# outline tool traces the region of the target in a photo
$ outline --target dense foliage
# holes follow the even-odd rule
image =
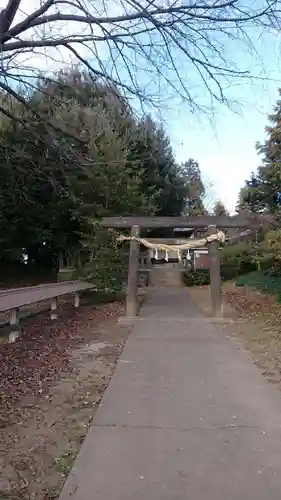
[[[220,268],[222,281],[234,280],[239,276],[257,270],[256,253],[256,249],[252,246],[250,246],[246,243],[241,243],[231,246],[226,246],[220,250]],[[209,269],[198,269],[196,270],[188,270],[183,273],[183,284],[186,286],[197,286],[208,285],[210,282]]]
[[[188,270],[183,272],[182,275],[182,281],[184,285],[188,287],[191,286],[198,286],[209,285],[210,283],[210,276],[209,269],[199,269],[197,270]]]
[[[274,112],[269,117],[269,124],[266,128],[267,137],[264,144],[257,143],[257,149],[262,157],[262,165],[250,177],[240,191],[238,203],[238,211],[246,209],[254,213],[259,213],[271,216],[271,227],[264,229],[262,237],[254,250],[248,244],[248,252],[252,255],[251,259],[256,265],[257,271],[261,273],[259,278],[262,280],[261,276],[267,276],[266,281],[270,280],[269,275],[273,279],[281,275],[281,233],[280,229],[281,211],[281,131],[280,127],[281,119],[281,100],[278,100],[274,108]],[[281,97],[281,89],[279,93]]]
[[[245,275],[239,276],[236,280],[236,286],[246,286],[260,290],[261,292],[273,295],[277,298],[278,302],[281,302],[281,276],[273,276],[269,273],[261,271],[254,271]]]
[[[224,281],[229,280],[235,279],[239,275],[247,273],[257,269],[257,264],[255,261],[255,257],[256,253],[255,248],[247,243],[239,243],[232,246],[226,246],[220,251],[221,261],[221,276]]]
[[[0,124],[1,141],[0,146],[0,222],[1,232],[0,259],[3,267],[26,259],[29,264],[41,265],[49,268],[61,266],[80,268],[87,261],[93,263],[88,274],[100,284],[105,280],[105,286],[110,286],[110,264],[106,248],[116,248],[116,255],[111,251],[123,269],[124,256],[114,244],[108,245],[108,235],[96,224],[102,217],[112,215],[180,215],[186,206],[189,189],[186,169],[176,163],[169,139],[163,128],[148,116],[137,118],[124,97],[114,87],[110,87],[93,80],[89,74],[76,71],[60,73],[56,83],[41,80],[31,94],[25,97],[45,120],[37,119],[18,103],[12,103],[20,121],[16,122],[2,116]],[[102,253],[106,262],[97,266],[97,257]],[[46,125],[47,120],[53,124],[52,128]]]

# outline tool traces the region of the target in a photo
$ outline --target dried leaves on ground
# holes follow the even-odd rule
[[[121,310],[120,305],[114,303],[106,306],[94,307],[84,307],[76,314],[71,310],[64,311],[59,321],[51,323],[48,314],[44,314],[35,321],[23,328],[21,337],[15,344],[0,344],[0,392],[2,401],[9,407],[13,408],[15,401],[23,395],[30,395],[35,396],[49,390],[49,384],[54,382],[62,372],[68,369],[72,349],[92,339],[92,328],[94,324],[119,315]]]
[[[231,322],[228,321],[224,324],[220,321],[218,328],[222,327],[227,335],[234,337],[248,349],[249,356],[262,371],[263,374],[269,382],[275,384],[281,390],[281,305],[277,302],[273,296],[269,295],[248,287],[236,287],[234,283],[226,283],[223,287],[224,311],[226,318],[232,318]],[[195,290],[191,290],[191,294],[205,312],[210,313],[210,302],[209,287],[200,287]],[[243,321],[235,321],[236,318]]]
[[[275,297],[247,287],[236,287],[234,283],[226,284],[224,288],[224,297],[227,301],[237,313],[240,317],[245,317],[250,320],[261,319],[270,321],[271,323],[278,324],[281,318],[281,308],[280,304],[276,302]]]
[[[21,339],[13,344],[0,345],[0,392],[1,396],[0,409],[0,498],[15,500],[54,500],[58,498],[61,487],[85,436],[95,410],[112,375],[117,361],[129,332],[129,328],[120,326],[117,322],[118,315],[123,314],[123,305],[118,302],[99,306],[82,306],[76,313],[72,307],[64,306],[59,321],[52,323],[47,314],[25,321]]]
[[[281,390],[281,306],[273,296],[262,293],[257,290],[246,287],[236,287],[232,284],[225,287],[224,295],[226,300],[231,306],[238,316],[246,321],[243,325],[236,326],[236,333],[250,352],[251,358],[260,369],[269,382],[274,384]]]

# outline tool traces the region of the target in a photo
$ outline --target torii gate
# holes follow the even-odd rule
[[[240,239],[241,236],[245,237],[250,236],[258,230],[261,226],[261,216],[249,216],[249,214],[239,214],[235,216],[193,216],[155,217],[151,216],[141,217],[136,216],[122,217],[107,217],[103,219],[101,223],[103,227],[107,228],[122,229],[131,229],[131,237],[139,237],[141,228],[151,229],[160,228],[184,228],[189,227],[206,229],[208,235],[214,235],[219,230],[229,228],[249,230],[241,233],[229,239],[230,242],[234,242]],[[208,245],[208,249],[210,264],[210,283],[212,312],[214,317],[222,317],[222,298],[220,268],[220,262],[218,249],[219,245],[219,241],[211,241]],[[138,286],[139,243],[134,240],[130,242],[129,262],[127,292],[126,299],[126,316],[133,317],[138,314],[138,302],[137,298]]]

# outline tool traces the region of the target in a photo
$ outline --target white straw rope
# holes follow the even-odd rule
[[[118,237],[118,242],[131,241],[135,241],[143,245],[148,248],[155,250],[155,255],[156,261],[158,258],[158,251],[165,251],[166,253],[173,252],[177,252],[180,256],[179,252],[203,246],[214,241],[218,241],[221,243],[225,242],[226,237],[222,231],[218,231],[216,234],[210,235],[200,239],[195,239],[189,240],[182,244],[174,244],[154,243],[143,238],[128,236],[124,236],[122,235]]]

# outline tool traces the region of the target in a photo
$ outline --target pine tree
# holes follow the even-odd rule
[[[250,179],[245,182],[245,186],[241,189],[238,204],[238,210],[242,208],[247,208],[253,212],[257,212],[277,214],[281,212],[281,100],[278,100],[274,108],[274,113],[269,116],[270,125],[266,127],[267,138],[264,144],[257,143],[256,147],[259,154],[263,156],[262,165],[258,168],[257,173],[252,173]],[[281,88],[279,92],[281,97]]]
[[[182,165],[185,177],[187,189],[187,194],[185,208],[185,213],[188,215],[202,215],[206,213],[203,200],[205,193],[205,189],[204,184],[202,180],[201,171],[198,162],[192,159],[190,159]]]

